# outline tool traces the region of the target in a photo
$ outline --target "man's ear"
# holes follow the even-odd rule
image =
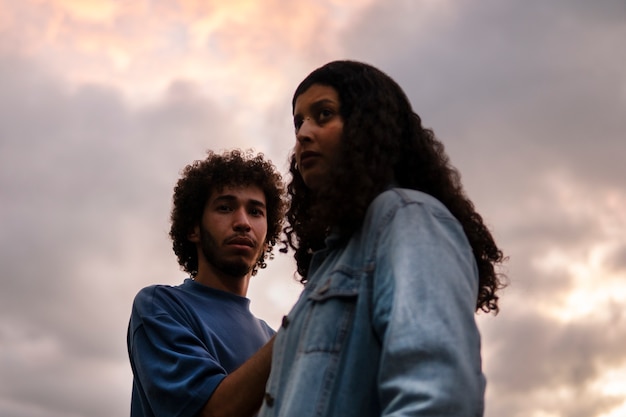
[[[200,241],[200,232],[199,225],[195,225],[193,229],[187,236],[188,240],[193,243],[199,243]]]

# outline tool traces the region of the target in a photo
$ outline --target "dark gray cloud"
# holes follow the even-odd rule
[[[479,2],[450,2],[433,12],[422,2],[397,1],[372,3],[342,35],[349,57],[370,62],[390,74],[404,89],[423,120],[445,144],[454,165],[458,167],[469,195],[492,228],[509,261],[506,270],[510,284],[502,293],[500,316],[481,318],[488,383],[487,416],[523,416],[543,411],[546,415],[597,416],[623,404],[624,399],[598,393],[592,384],[605,370],[626,365],[620,340],[625,341],[623,307],[615,300],[594,308],[594,319],[585,318],[564,322],[547,314],[548,309],[563,306],[568,293],[576,288],[580,280],[564,267],[543,268],[537,263],[553,251],[568,255],[572,261],[584,262],[595,244],[616,241],[606,230],[602,201],[609,192],[624,199],[626,115],[626,51],[621,45],[626,37],[626,3],[619,0],[595,1],[504,1],[491,0]],[[602,260],[605,270],[624,271],[623,243]],[[557,392],[569,391],[569,401],[558,399]],[[603,286],[603,276],[588,277]],[[597,209],[584,209],[596,201]]]
[[[610,367],[622,365],[625,360],[621,343],[626,336],[625,317],[619,316],[604,320],[579,320],[566,324],[536,313],[531,307],[524,311],[507,314],[507,320],[495,320],[485,333],[492,337],[492,355],[490,359],[491,376],[495,391],[524,392],[528,393],[548,387],[555,391],[561,386],[570,386],[577,389],[584,389],[598,377],[598,372]],[[493,336],[504,333],[508,338],[498,338]],[[542,366],[533,366],[533,362],[542,362]],[[608,326],[614,330],[606,334]]]
[[[542,268],[536,263],[552,250],[583,260],[595,244],[613,240],[602,262],[608,272],[624,274],[626,241],[607,233],[602,214],[608,189],[623,202],[625,172],[623,139],[626,135],[626,48],[626,3],[619,0],[445,2],[427,16],[425,2],[395,1],[376,2],[352,19],[339,40],[330,39],[322,21],[303,62],[324,62],[330,49],[370,62],[386,71],[403,86],[423,120],[441,138],[462,175],[465,186],[509,258],[510,286],[502,292],[502,313],[496,317],[480,317],[488,384],[487,415],[513,417],[542,412],[565,416],[598,416],[623,403],[623,399],[596,393],[591,383],[606,369],[624,366],[624,307],[615,300],[594,307],[595,315],[563,322],[547,312],[563,304],[564,298],[580,281],[564,268]],[[140,287],[154,282],[177,282],[178,271],[167,237],[171,191],[181,167],[203,155],[205,148],[255,147],[269,148],[283,173],[291,139],[289,95],[276,98],[267,113],[253,112],[244,135],[236,129],[238,114],[228,114],[223,98],[201,96],[199,86],[187,80],[174,81],[156,101],[133,105],[121,91],[106,85],[70,85],[45,71],[45,63],[0,53],[0,276],[3,288],[0,295],[0,415],[10,417],[127,415],[130,396],[130,373],[125,354],[125,329],[132,298]],[[286,285],[277,280],[252,285],[253,306],[277,304],[276,296]],[[283,71],[289,79],[302,69],[302,61]],[[564,389],[573,394],[570,402],[551,395]],[[292,265],[281,259],[281,273],[290,278]],[[314,67],[299,73],[294,85]],[[589,277],[601,286],[605,277]],[[597,200],[598,209],[583,209]],[[284,312],[268,311],[267,315],[279,317]]]
[[[617,273],[622,273],[622,274],[626,272],[626,242],[610,251],[607,257],[606,263],[609,268],[613,271]]]
[[[177,270],[175,260],[162,256],[169,253],[167,229],[172,186],[184,165],[203,156],[205,149],[229,147],[226,139],[237,139],[219,108],[207,99],[194,94],[194,85],[182,81],[174,83],[158,103],[132,109],[118,90],[102,85],[85,85],[73,91],[60,81],[36,69],[35,63],[13,57],[0,57],[0,192],[3,201],[0,211],[3,232],[0,236],[0,262],[3,289],[0,293],[0,344],[4,355],[1,364],[0,401],[1,415],[34,416],[44,409],[46,415],[108,416],[127,414],[127,401],[117,401],[127,397],[130,389],[124,339],[132,297],[143,281],[158,281]],[[126,377],[122,398],[118,389],[120,377]],[[90,377],[96,371],[102,372],[95,378]]]
[[[590,416],[609,411],[623,402],[623,398],[598,395],[594,382],[604,370],[622,366],[626,363],[623,353],[622,343],[626,335],[625,316],[620,313],[603,320],[578,320],[565,324],[537,313],[532,307],[532,299],[528,298],[526,308],[508,312],[504,320],[490,319],[484,333],[490,344],[490,354],[487,368],[489,376],[490,415],[524,416],[531,410],[556,413],[560,415]],[[550,400],[556,400],[558,391],[568,389],[572,394],[570,401],[540,401],[544,392],[553,393]],[[603,309],[611,306],[598,306]]]
[[[563,167],[590,181],[622,185],[626,174],[620,161],[623,155],[621,139],[626,128],[626,86],[626,54],[620,46],[626,35],[626,6],[619,0],[591,2],[575,1],[456,2],[450,3],[450,10],[427,19],[421,2],[377,2],[345,36],[346,48],[354,55],[378,63],[405,88],[426,125],[434,128],[447,145],[454,159],[468,171],[487,171],[490,175],[509,180],[510,176],[496,174],[516,172],[534,178],[545,169]],[[492,179],[494,186],[504,189],[509,185]],[[534,163],[531,170],[527,164],[531,159]]]

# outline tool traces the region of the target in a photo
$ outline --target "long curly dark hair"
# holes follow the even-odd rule
[[[336,229],[347,239],[361,224],[372,200],[392,183],[404,188],[416,189],[432,196],[442,202],[461,224],[473,250],[479,273],[479,290],[476,306],[477,310],[498,312],[498,297],[495,292],[504,286],[503,275],[495,272],[495,266],[505,260],[487,227],[464,192],[458,171],[451,165],[441,142],[436,139],[432,130],[422,127],[421,119],[413,110],[408,98],[398,84],[386,74],[371,65],[353,61],[333,61],[315,70],[303,80],[294,93],[292,104],[293,110],[297,98],[314,84],[329,86],[337,91],[340,103],[340,112],[344,123],[339,153],[330,173],[332,180],[314,193],[305,184],[296,166],[295,155],[291,156],[290,171],[292,178],[287,189],[291,204],[287,212],[285,251],[289,245],[294,251],[301,283],[306,283],[312,253],[324,246],[324,240],[329,229]]]
[[[188,236],[201,221],[205,206],[213,191],[219,191],[226,187],[256,185],[263,190],[266,200],[267,235],[265,241],[268,249],[263,252],[252,270],[254,276],[258,269],[266,267],[265,256],[273,257],[273,248],[279,239],[283,224],[286,205],[284,198],[284,186],[281,176],[270,161],[266,161],[261,153],[254,155],[250,151],[245,152],[235,149],[220,155],[208,150],[206,159],[196,161],[185,167],[174,189],[173,206],[171,213],[171,226],[169,235],[173,243],[173,248],[181,268],[192,276],[196,276],[198,272],[198,260],[196,244],[189,241]]]

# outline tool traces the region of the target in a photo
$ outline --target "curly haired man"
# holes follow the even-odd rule
[[[217,409],[221,415],[252,416],[259,408],[269,370],[274,331],[263,321],[255,317],[249,310],[250,301],[246,296],[250,279],[260,268],[264,268],[280,235],[285,208],[283,182],[273,165],[260,154],[254,155],[236,150],[220,154],[209,152],[207,158],[193,163],[185,168],[174,190],[170,235],[179,264],[190,276],[179,286],[153,285],[140,290],[134,300],[128,331],[128,351],[134,377],[131,405],[131,417],[174,416],[214,416]]]

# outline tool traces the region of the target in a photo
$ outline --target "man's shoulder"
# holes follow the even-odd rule
[[[165,284],[153,284],[144,287],[138,291],[135,297],[136,301],[138,299],[140,300],[149,299],[157,295],[166,293],[170,293],[176,289],[174,286]]]
[[[171,300],[178,298],[180,293],[178,286],[175,286],[163,284],[154,284],[145,287],[138,291],[134,299],[133,305],[136,310],[144,314],[150,314],[154,312],[156,307],[171,303]]]
[[[255,317],[258,321],[263,329],[269,337],[270,337],[276,334],[276,332],[265,320],[258,318]]]

